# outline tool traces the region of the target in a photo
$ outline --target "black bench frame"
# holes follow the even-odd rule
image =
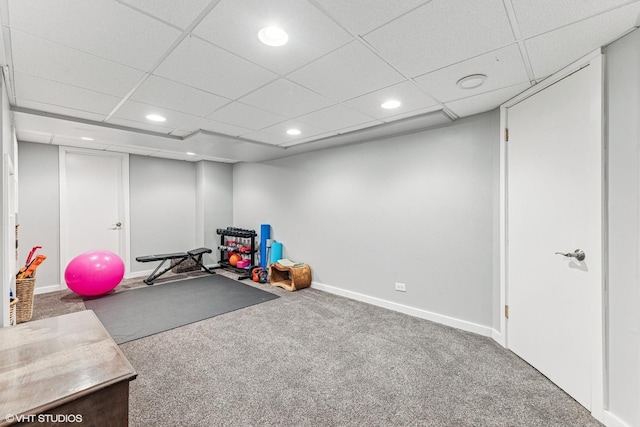
[[[145,262],[162,261],[156,268],[144,281],[147,285],[152,285],[155,280],[173,268],[190,259],[207,272],[211,274],[217,274],[202,263],[202,258],[205,253],[212,253],[212,249],[202,247],[185,252],[181,252],[166,254],[152,255],[136,257],[136,261],[141,262]],[[174,264],[169,266],[158,272],[167,260],[179,260]]]

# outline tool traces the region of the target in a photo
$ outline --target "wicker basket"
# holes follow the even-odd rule
[[[35,283],[35,277],[16,280],[16,298],[19,300],[16,307],[16,313],[17,323],[27,322],[27,321],[31,320],[33,312],[34,291]]]
[[[20,299],[12,297],[10,300],[9,309],[9,325],[13,326],[14,325],[16,324],[16,307],[19,300]]]

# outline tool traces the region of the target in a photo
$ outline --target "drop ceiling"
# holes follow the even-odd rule
[[[492,109],[579,58],[633,30],[639,25],[640,0],[212,0],[0,0],[1,36],[0,55],[19,141],[90,148],[194,161],[209,160],[228,162],[259,161],[441,125]],[[257,39],[258,30],[275,23],[288,33],[289,43],[279,47],[266,46]],[[473,73],[487,76],[483,86],[462,90],[455,82]],[[400,108],[385,110],[380,105],[391,98],[401,101]],[[152,123],[144,117],[151,112],[167,118],[163,123]],[[301,131],[298,135],[286,134],[291,128]]]

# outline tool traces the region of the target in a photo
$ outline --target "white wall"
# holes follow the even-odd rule
[[[131,272],[140,274],[154,268],[156,263],[138,263],[134,257],[158,253],[184,251],[207,242],[213,250],[218,246],[211,236],[215,229],[232,225],[231,181],[232,181],[231,165],[208,162],[198,165],[189,162],[130,155],[130,172]],[[42,253],[48,256],[47,260],[39,267],[36,291],[59,286],[59,200],[58,177],[58,147],[45,144],[20,142],[18,146],[20,176],[19,186],[20,222],[20,259],[24,260],[32,246],[43,245]],[[196,220],[198,215],[201,219],[200,229],[207,232],[206,240],[200,240]],[[198,214],[199,207],[204,211]]]
[[[146,271],[152,267],[150,263],[139,263],[134,260],[137,256],[185,251],[196,247],[196,169],[194,163],[131,155],[130,160],[130,211],[131,249],[131,272]]]
[[[608,328],[609,412],[628,426],[640,426],[640,76],[640,31],[636,31],[607,47],[606,58],[608,118],[609,176],[609,229]]]
[[[36,253],[46,255],[47,259],[38,267],[36,283],[36,288],[54,285],[58,284],[61,276],[59,265],[60,254],[59,231],[60,218],[59,199],[59,177],[58,146],[21,142],[18,146],[18,161],[20,173],[19,182],[19,262],[24,263],[30,250],[38,245],[43,247]]]
[[[15,248],[15,226],[17,206],[16,199],[17,161],[16,145],[13,127],[11,120],[8,96],[4,78],[4,72],[0,70],[0,133],[1,137],[0,144],[1,149],[0,168],[0,181],[2,205],[0,213],[0,278],[1,282],[0,311],[0,327],[9,325],[9,294],[11,289],[15,293],[15,274],[17,266]]]
[[[284,257],[310,264],[314,282],[369,297],[478,325],[485,329],[494,327],[497,257],[497,228],[499,121],[498,112],[492,112],[460,120],[446,127],[372,142],[310,153],[260,164],[234,164],[234,226],[259,230],[261,223],[272,224],[272,238],[284,244]],[[394,291],[394,282],[406,283],[407,293]]]
[[[225,228],[233,225],[233,187],[232,164],[227,164],[201,161],[196,164],[197,176],[197,202],[199,206],[197,210],[198,223],[197,240],[196,246],[202,246],[213,249],[213,253],[204,258],[210,265],[219,262],[219,253],[216,249],[219,244],[220,237],[216,233],[217,228]]]

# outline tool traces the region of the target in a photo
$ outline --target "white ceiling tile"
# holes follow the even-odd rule
[[[351,126],[346,128],[337,129],[337,133],[340,134],[344,134],[371,127],[379,125],[385,123],[379,120],[374,120],[372,121],[360,124],[355,126]]]
[[[336,101],[341,101],[359,96],[404,81],[404,77],[392,68],[359,41],[355,41],[290,74],[287,78],[297,83]]]
[[[318,127],[324,129],[342,129],[356,126],[371,122],[373,118],[340,104],[337,104],[332,106],[316,111],[300,117],[298,119],[304,122]]]
[[[17,131],[16,136],[18,141],[30,142],[39,143],[50,143],[52,137],[51,133],[31,131]]]
[[[32,33],[37,36],[57,42],[107,59],[143,70],[149,71],[182,32],[114,1],[106,0],[58,0],[54,1],[42,0],[10,0],[9,6],[11,27]]]
[[[394,122],[399,120],[404,119],[415,117],[432,113],[443,110],[441,105],[435,105],[430,107],[422,108],[401,113],[385,117],[386,118],[380,119],[386,123]]]
[[[214,113],[209,115],[208,118],[218,121],[253,130],[258,130],[282,121],[286,120],[286,117],[238,102],[234,102],[223,107]]]
[[[605,15],[600,15],[563,28],[525,41],[526,46],[536,79],[552,74],[596,49],[613,41],[623,33],[635,26],[640,15],[640,1],[628,6],[617,9]]]
[[[286,142],[278,145],[281,147],[286,147],[284,148],[295,146],[325,138],[330,138],[328,137],[339,135],[334,132],[324,132],[326,133],[317,134],[311,137],[305,138],[298,140]]]
[[[16,97],[21,100],[32,101],[50,104],[54,106],[76,109],[92,113],[100,114],[105,116],[109,114],[119,102],[120,98],[57,82],[41,78],[18,72],[14,72],[15,92]]]
[[[307,2],[298,0],[222,0],[215,8],[194,30],[194,34],[280,74],[285,74],[311,61],[352,40],[351,36],[334,22]],[[260,29],[275,23],[286,31],[289,37],[288,43],[280,47],[269,47],[259,41],[257,35]]]
[[[438,70],[415,78],[415,82],[428,93],[440,101],[445,102],[485,92],[489,92],[503,87],[512,86],[516,84],[529,81],[520,50],[516,43],[503,48]],[[461,89],[455,83],[460,79],[471,74],[483,74],[487,76],[487,81],[480,87],[473,89]]]
[[[156,76],[150,76],[144,82],[132,95],[130,99],[144,103],[177,111],[196,116],[204,116],[230,102],[230,100],[198,89]]]
[[[308,113],[328,106],[333,104],[333,102],[305,88],[285,79],[280,79],[267,85],[242,98],[241,102],[260,108],[267,110],[286,117],[294,117]]]
[[[40,77],[99,92],[116,96],[125,96],[144,75],[141,71],[74,49],[39,38],[30,35],[20,31],[11,31],[11,37],[13,49],[13,64],[16,71]]]
[[[276,145],[286,144],[297,141],[307,140],[311,138],[328,133],[326,129],[319,128],[296,119],[294,120],[290,120],[261,130],[257,132],[253,132],[241,135],[244,138]],[[290,129],[298,129],[301,133],[298,135],[289,135],[285,132]]]
[[[117,117],[111,117],[106,123],[123,127],[127,128],[131,128],[152,132],[163,134],[170,134],[174,129],[169,127],[158,125],[149,124],[134,120],[121,118]]]
[[[515,41],[502,0],[469,1],[465,0],[433,0],[427,4],[377,29],[364,37],[379,53],[409,77],[420,75],[511,43]]]
[[[452,111],[460,117],[463,117],[495,109],[500,105],[517,95],[523,92],[531,86],[529,83],[522,83],[517,85],[470,97],[447,103],[446,106]]]
[[[403,113],[439,105],[435,101],[418,88],[412,82],[403,82],[396,85],[391,86],[345,102],[344,105],[376,119],[382,119]],[[381,108],[381,104],[390,99],[398,100],[402,103],[400,107],[390,110]]]
[[[407,0],[399,1],[377,0],[352,1],[338,0],[315,0],[319,5],[338,22],[354,34],[363,35],[380,26],[390,21],[395,19],[417,7],[428,2],[430,0]]]
[[[118,119],[125,119],[134,122],[146,123],[153,126],[158,125],[163,128],[178,129],[190,122],[197,120],[198,117],[160,107],[150,105],[135,101],[126,101],[114,114],[111,118]],[[167,121],[156,123],[149,121],[145,116],[149,114],[155,114],[165,117]],[[111,119],[107,121],[111,122]]]
[[[190,25],[209,4],[212,0],[193,0],[179,2],[174,0],[117,0],[123,3],[143,11],[159,19],[172,24],[184,30]]]
[[[183,129],[189,131],[189,134],[202,130],[233,136],[237,136],[251,131],[250,129],[245,128],[204,118],[201,118],[184,126]]]
[[[178,47],[158,68],[155,73],[156,74],[178,82],[198,88],[217,95],[232,99],[237,98],[261,86],[277,77],[275,74],[195,37],[187,37]]]
[[[629,2],[629,0],[538,0],[534,1],[528,0],[511,0],[522,36],[528,38],[584,19],[596,15],[612,8],[618,7]]]
[[[100,122],[104,120],[106,116],[102,114],[93,113],[85,111],[62,107],[44,103],[19,99],[15,102],[17,106],[22,108],[29,109],[66,116],[81,119]]]

